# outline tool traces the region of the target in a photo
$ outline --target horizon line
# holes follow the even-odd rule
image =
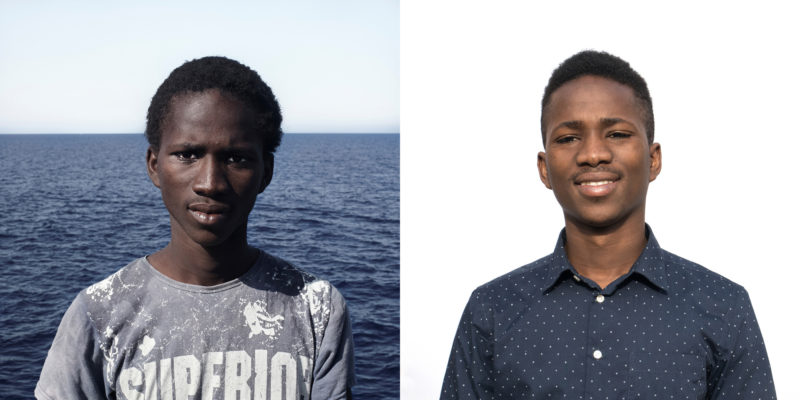
[[[0,135],[144,135],[144,132],[55,132],[57,133],[49,132],[0,132]],[[284,132],[285,135],[308,135],[312,134],[333,135],[341,134],[344,135],[357,135],[364,134],[368,135],[383,134],[398,134],[401,132],[398,131],[394,132]]]

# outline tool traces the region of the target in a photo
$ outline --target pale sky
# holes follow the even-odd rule
[[[221,55],[238,60],[256,70],[276,94],[283,110],[285,132],[356,133],[399,132],[399,13],[397,1],[385,0],[221,2],[189,1],[92,2],[18,1],[0,1],[0,133],[138,133],[143,131],[147,106],[156,89],[173,69],[188,60],[208,55]]]

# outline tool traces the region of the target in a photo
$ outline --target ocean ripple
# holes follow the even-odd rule
[[[139,257],[156,251],[169,241],[169,218],[158,193],[146,175],[144,159],[146,144],[143,135],[0,135],[0,207],[5,211],[0,230],[0,262],[6,274],[0,284],[0,399],[30,398],[45,357],[63,313],[79,291]],[[351,314],[355,342],[357,383],[353,396],[358,399],[396,399],[399,392],[399,135],[336,135],[287,135],[276,156],[275,175],[269,188],[259,197],[249,220],[249,242],[335,284],[346,297]]]

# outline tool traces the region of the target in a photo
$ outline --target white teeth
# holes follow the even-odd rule
[[[605,180],[607,181],[600,181],[586,182],[582,182],[581,185],[596,186],[608,184],[612,183],[612,181],[611,181]]]

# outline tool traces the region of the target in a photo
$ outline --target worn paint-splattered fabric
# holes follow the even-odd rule
[[[474,291],[465,309],[455,337],[441,393],[441,399],[573,399],[595,400],[618,399],[775,399],[775,391],[765,346],[747,293],[742,287],[703,267],[662,250],[647,226],[648,244],[629,273],[602,289],[592,281],[579,275],[567,259],[564,248],[565,236],[563,230],[553,254],[502,276]]]
[[[87,398],[176,400],[189,398],[204,399],[342,399],[354,380],[352,342],[348,313],[342,296],[329,282],[317,279],[282,260],[262,253],[254,266],[241,278],[219,285],[207,287],[176,282],[159,273],[142,257],[102,281],[81,292],[65,314],[46,360],[35,394],[40,399],[82,399]]]

